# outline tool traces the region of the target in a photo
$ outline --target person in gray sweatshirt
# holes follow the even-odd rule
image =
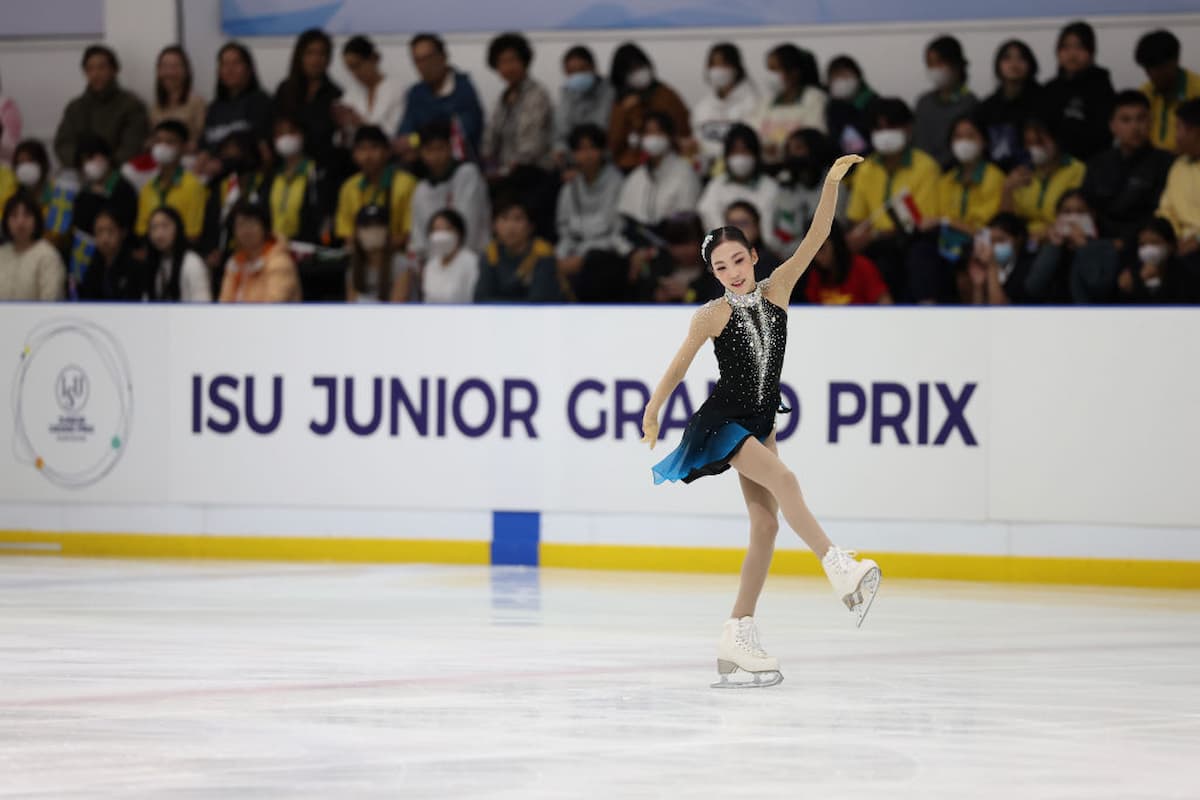
[[[580,301],[611,302],[626,299],[629,282],[626,257],[631,248],[622,235],[622,222],[616,209],[623,182],[619,171],[607,161],[606,132],[596,124],[586,123],[573,128],[568,138],[575,173],[563,185],[558,196],[556,220],[559,237],[557,250],[560,272],[570,277]]]
[[[555,109],[554,130],[554,145],[555,157],[560,167],[565,165],[571,149],[569,140],[571,132],[581,124],[592,123],[608,131],[615,91],[610,82],[598,74],[593,53],[587,46],[575,45],[567,51],[563,59],[564,80],[559,101]]]

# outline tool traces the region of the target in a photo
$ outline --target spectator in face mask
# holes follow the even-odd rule
[[[827,73],[830,97],[826,110],[827,123],[830,139],[837,144],[839,153],[854,153],[865,154],[871,151],[869,139],[870,131],[869,107],[879,96],[867,83],[861,68],[856,60],[846,55],[838,55],[830,62]]]
[[[362,208],[356,216],[349,270],[347,274],[347,301],[360,303],[405,302],[410,299],[413,277],[409,268],[410,262],[394,249],[388,226],[388,216],[383,206],[369,205]]]
[[[1174,229],[1168,221],[1160,217],[1148,221],[1139,232],[1136,259],[1118,275],[1118,296],[1126,302],[1139,303],[1200,303],[1200,272],[1193,264],[1189,265],[1178,257],[1177,240]]]
[[[303,152],[303,128],[297,118],[278,113],[274,125],[275,167],[264,188],[265,199],[269,203],[273,232],[291,242],[320,243],[326,234],[331,210],[324,182],[320,180],[316,163]]]
[[[726,136],[733,126],[753,117],[761,103],[758,93],[747,77],[740,50],[732,43],[724,42],[713,45],[708,54],[705,77],[710,90],[692,110],[692,123],[695,129],[702,161],[701,174],[712,174],[723,156]]]
[[[920,97],[916,106],[913,145],[933,156],[943,168],[951,166],[955,160],[949,148],[950,130],[955,121],[972,110],[978,101],[967,87],[967,63],[960,42],[952,36],[940,36],[929,43],[924,54],[931,89]]]
[[[132,185],[121,176],[118,165],[114,163],[111,151],[106,142],[98,137],[86,136],[78,141],[76,169],[80,172],[80,188],[75,200],[72,224],[76,230],[91,237],[96,214],[106,206],[116,215],[122,228],[127,231],[133,231],[136,222],[138,206],[138,195]]]
[[[560,167],[566,165],[567,157],[572,149],[569,142],[571,132],[581,125],[594,125],[606,132],[609,128],[615,95],[612,84],[597,72],[594,55],[590,49],[582,45],[575,45],[567,51],[563,59],[564,79],[555,113],[554,124],[554,146],[556,159]]]
[[[645,161],[626,177],[618,203],[618,212],[642,225],[655,226],[671,214],[694,211],[700,192],[699,181],[690,163],[675,151],[675,128],[669,116],[655,112],[647,116],[642,127],[639,140]]]
[[[422,272],[422,297],[425,303],[444,303],[465,304],[473,301],[480,268],[479,255],[464,245],[466,229],[463,217],[453,209],[443,209],[435,214],[430,221],[427,230],[427,248],[429,255]]]
[[[188,135],[187,128],[178,120],[166,120],[156,125],[151,153],[159,168],[157,176],[142,188],[139,199],[137,220],[135,231],[138,236],[144,236],[148,228],[149,218],[153,211],[164,206],[170,206],[179,213],[184,222],[185,232],[189,240],[198,240],[203,231],[207,191],[194,174],[183,169],[180,162]]]
[[[609,141],[617,167],[627,172],[636,167],[644,158],[639,136],[646,121],[652,113],[669,118],[673,137],[679,137],[672,144],[672,150],[690,141],[691,131],[689,111],[675,90],[656,78],[653,65],[648,55],[633,43],[624,43],[614,53],[609,76],[617,92],[609,129]]]
[[[1053,224],[1059,198],[1067,191],[1082,186],[1086,170],[1085,165],[1062,151],[1057,138],[1044,121],[1031,117],[1023,123],[1023,150],[1029,154],[1030,166],[1016,166],[1005,180],[1001,203],[1001,210],[1014,212],[1027,222],[1031,238],[1040,243],[1049,225]]]
[[[49,156],[44,146],[39,140],[28,139],[18,143],[13,156],[13,172],[19,189],[36,200],[42,210],[43,221],[50,202],[52,190]]]
[[[729,130],[724,143],[724,172],[711,180],[701,194],[697,208],[706,231],[724,225],[725,209],[736,201],[745,201],[754,205],[762,219],[774,220],[779,186],[773,178],[764,173],[758,136],[750,126],[736,124]],[[772,231],[766,231],[766,240],[769,246],[774,247]]]
[[[958,274],[958,285],[961,303],[983,305],[1000,305],[1030,303],[1039,300],[1029,290],[1027,285],[1032,259],[1027,247],[1027,230],[1023,219],[1009,212],[1001,212],[988,223],[985,234],[976,241],[967,269]]]
[[[267,179],[254,134],[249,131],[239,131],[231,134],[219,147],[218,152],[222,167],[219,179],[210,185],[205,215],[204,230],[200,247],[202,252],[207,253],[208,263],[219,286],[223,269],[236,244],[232,212],[239,202],[245,201],[267,212],[268,233],[274,233],[270,223],[267,190]]]
[[[490,204],[487,183],[476,164],[456,160],[453,154],[451,125],[445,120],[435,120],[420,129],[420,160],[425,169],[425,178],[418,183],[411,200],[412,232],[407,249],[421,260],[428,254],[426,233],[433,218],[438,211],[449,208],[457,211],[465,224],[464,245],[476,252],[481,251],[490,239]]]
[[[826,172],[839,154],[828,137],[814,129],[804,129],[794,132],[786,139],[783,166],[775,176],[780,188],[777,198],[774,220],[767,219],[764,224],[771,229],[771,238],[781,252],[791,252],[800,242],[807,230],[807,221],[814,216],[821,193]],[[839,193],[837,217],[844,220],[849,193]]]
[[[1050,302],[1098,303],[1114,300],[1120,263],[1118,252],[1112,242],[1099,238],[1096,220],[1083,192],[1079,190],[1070,190],[1059,200],[1057,222],[1048,229],[1045,243],[1039,248],[1025,285],[1031,295]]]
[[[769,52],[766,61],[768,72],[765,88],[766,96],[757,116],[753,123],[759,134],[762,144],[764,161],[773,165],[780,160],[784,142],[793,131],[803,128],[812,128],[824,132],[826,128],[826,108],[828,97],[820,85],[818,66],[814,55],[791,44],[781,44]]]

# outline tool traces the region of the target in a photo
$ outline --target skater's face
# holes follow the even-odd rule
[[[754,266],[757,261],[757,254],[740,242],[727,240],[717,245],[711,253],[710,262],[713,273],[724,288],[736,294],[748,293],[754,289]]]

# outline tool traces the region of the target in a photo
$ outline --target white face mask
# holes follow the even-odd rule
[[[23,162],[15,167],[14,173],[17,180],[22,186],[29,187],[35,186],[42,180],[42,170],[40,165],[35,162]]]
[[[859,89],[859,79],[849,76],[844,76],[833,79],[830,83],[829,87],[831,96],[836,99],[847,100],[852,99],[857,93]]]
[[[388,232],[386,227],[375,225],[358,229],[356,236],[359,246],[365,251],[369,252],[383,249],[386,245],[388,237]]]
[[[653,81],[653,71],[648,67],[641,67],[628,74],[627,81],[628,86],[636,90],[643,90],[649,87]]]
[[[459,238],[456,232],[448,230],[437,230],[430,233],[428,241],[428,246],[430,254],[435,257],[444,257],[450,255],[458,246],[459,242]]]
[[[1161,264],[1166,260],[1167,254],[1167,249],[1164,245],[1149,244],[1139,246],[1138,251],[1138,256],[1141,262],[1153,266],[1157,266]]]
[[[943,89],[949,87],[953,80],[953,73],[948,67],[934,67],[927,70],[927,76],[930,83],[935,89]]]
[[[733,68],[725,66],[715,66],[708,69],[708,82],[714,89],[721,90],[728,88],[733,84],[736,76]]]
[[[752,155],[746,154],[733,154],[727,160],[727,165],[731,174],[737,178],[745,178],[749,176],[753,173],[755,166],[755,159]]]
[[[1085,236],[1094,238],[1097,234],[1095,223],[1090,215],[1083,213],[1075,213],[1070,212],[1061,214],[1058,218],[1060,229],[1066,233],[1071,231],[1075,228],[1079,228]]]
[[[667,136],[660,134],[648,134],[641,137],[641,149],[648,155],[652,157],[658,157],[664,155],[670,148],[670,142]]]
[[[287,158],[300,153],[303,145],[303,140],[301,136],[296,134],[285,134],[275,138],[275,147],[277,151],[282,157]]]
[[[905,132],[899,129],[881,129],[873,132],[871,136],[871,142],[874,149],[885,155],[893,155],[902,151],[907,146],[907,138]]]
[[[982,152],[982,147],[980,143],[974,140],[968,139],[957,139],[952,142],[952,151],[956,160],[963,164],[976,161],[980,156]]]
[[[82,168],[83,174],[88,181],[97,182],[101,180],[108,174],[109,166],[107,159],[100,157],[95,157],[83,163]]]
[[[784,81],[781,74],[777,71],[772,70],[767,72],[764,82],[764,86],[770,94],[774,95],[782,92],[784,85]]]
[[[164,143],[155,143],[151,150],[151,157],[160,165],[170,165],[175,163],[179,155],[179,150],[175,146]]]
[[[1032,164],[1035,166],[1042,166],[1049,162],[1050,157],[1049,152],[1046,148],[1035,145],[1029,147],[1028,150]]]

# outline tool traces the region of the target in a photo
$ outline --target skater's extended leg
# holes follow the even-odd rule
[[[731,616],[735,619],[754,616],[757,602],[762,591],[774,553],[776,538],[779,529],[778,514],[779,506],[774,496],[767,488],[743,475],[738,476],[748,512],[750,525],[749,543],[742,567],[738,594]],[[775,449],[775,441],[773,433],[767,442],[768,448]]]
[[[741,475],[755,483],[768,489],[777,501],[787,523],[813,551],[820,559],[824,557],[832,545],[824,531],[807,506],[795,475],[779,458],[777,454],[756,439],[751,438],[745,442],[730,463]]]

